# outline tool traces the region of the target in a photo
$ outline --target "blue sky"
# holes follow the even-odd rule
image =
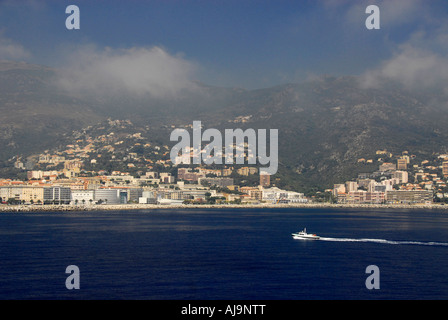
[[[243,87],[249,89],[267,87],[290,82],[298,82],[320,75],[367,75],[372,83],[383,77],[393,77],[412,83],[417,75],[427,72],[430,77],[436,70],[438,81],[443,75],[437,65],[448,61],[447,19],[448,7],[446,0],[390,0],[386,1],[340,0],[274,0],[216,0],[92,1],[37,1],[0,1],[0,59],[20,60],[59,67],[76,68],[85,72],[101,63],[105,64],[95,70],[99,72],[109,67],[120,70],[134,59],[143,65],[148,58],[148,65],[161,65],[152,73],[165,79],[168,86],[173,78],[198,81],[217,86]],[[65,25],[65,7],[75,3],[80,9],[81,30],[66,30]],[[374,3],[380,8],[381,30],[367,30],[365,7]],[[142,68],[151,74],[152,68]],[[72,71],[72,77],[81,74]],[[133,78],[127,82],[132,87]],[[165,66],[169,73],[164,75]]]

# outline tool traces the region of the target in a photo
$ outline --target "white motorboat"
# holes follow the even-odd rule
[[[296,239],[304,239],[317,240],[321,238],[315,234],[308,234],[306,231],[306,227],[303,231],[297,232],[292,234],[293,238]]]

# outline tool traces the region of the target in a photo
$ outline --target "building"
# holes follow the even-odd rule
[[[334,184],[333,193],[334,196],[338,196],[339,193],[345,193],[346,191],[346,189],[345,184]]]
[[[264,174],[260,173],[260,182],[259,184],[264,187],[269,186],[270,184],[270,175],[268,174]]]
[[[448,161],[444,161],[442,164],[442,172],[444,177],[448,177]]]
[[[402,155],[401,158],[402,159],[406,160],[406,163],[409,164],[410,164],[410,159],[409,155]]]
[[[379,167],[379,171],[384,172],[389,171],[393,171],[397,169],[395,164],[386,162],[382,164]]]
[[[386,192],[386,199],[388,203],[424,203],[433,202],[433,192],[429,190],[393,190]]]
[[[370,192],[362,190],[355,191],[351,191],[345,194],[338,194],[338,203],[359,204],[379,204],[384,203],[385,199],[385,192]]]
[[[53,187],[45,187],[44,190],[44,204],[70,204],[71,200],[71,189],[68,187],[63,187],[55,186]]]
[[[347,181],[345,184],[346,191],[347,193],[352,191],[356,191],[358,190],[358,186],[357,182],[353,181]]]
[[[42,179],[43,175],[43,172],[41,171],[28,171],[27,174],[27,178],[28,180],[37,179]]]
[[[185,197],[190,197],[185,195],[184,191],[176,190],[168,190],[166,191],[165,191],[158,193],[161,197],[163,199],[179,200],[183,200],[188,199]]]
[[[184,191],[183,194],[184,199],[197,200],[205,200],[206,196],[206,194],[210,192],[210,190],[191,189],[187,190],[182,190]],[[213,191],[212,189],[211,191]]]
[[[259,170],[255,167],[242,167],[237,170],[237,172],[239,175],[248,176],[254,174],[256,174],[258,171]]]
[[[215,186],[223,188],[225,188],[229,186],[234,185],[234,179],[232,178],[228,178],[220,177],[218,178],[199,178],[198,183],[202,185],[203,182],[210,185],[211,186]]]
[[[47,171],[36,170],[32,171],[27,171],[27,179],[30,180],[34,179],[38,180],[42,179],[47,178],[47,179],[53,176],[57,177],[59,174],[59,172],[55,170],[51,171]]]
[[[263,193],[262,188],[254,187],[249,187],[245,186],[247,187],[241,187],[240,190],[243,193],[249,195],[249,198],[252,200],[263,200]]]
[[[107,178],[110,182],[110,184],[117,185],[121,185],[126,186],[130,184],[135,184],[135,179],[133,176],[129,175],[109,175],[111,176],[107,176]]]
[[[359,179],[357,180],[358,188],[362,188],[367,190],[371,184],[375,182],[375,180],[367,178],[368,179]]]
[[[120,202],[120,189],[99,189],[95,190],[95,202],[99,203],[110,204],[119,204]]]
[[[400,184],[408,183],[408,172],[406,171],[395,171],[392,176],[392,178],[398,179]]]
[[[262,189],[262,200],[265,201],[275,203],[305,203],[309,201],[305,198],[303,193],[301,193],[290,191],[283,190],[276,187],[272,187],[274,188],[270,188]]]
[[[403,158],[401,158],[397,160],[397,170],[407,170],[407,166],[408,162],[407,159]]]
[[[178,177],[176,177],[180,180],[195,182],[197,183],[199,178],[204,178],[206,177],[204,173],[194,172],[192,172],[190,168],[178,168]]]
[[[44,203],[44,188],[40,186],[6,186],[4,187],[0,187],[0,198],[4,201],[8,201],[10,198],[17,202],[26,203]]]
[[[157,202],[157,192],[155,191],[144,191],[143,190],[142,195],[138,200],[139,204],[156,204]]]
[[[72,190],[71,195],[72,196],[71,200],[71,204],[78,205],[90,205],[94,203],[95,195],[95,191],[93,190]]]
[[[120,190],[118,194],[119,198],[119,203],[122,204],[127,204],[128,202],[128,190]]]
[[[169,184],[171,184],[175,182],[175,180],[174,176],[171,175],[171,173],[163,172],[161,173],[160,174],[160,183]]]
[[[139,198],[143,196],[143,189],[141,188],[129,188],[128,191],[128,202],[137,203],[139,202]]]
[[[381,192],[385,193],[387,188],[387,186],[385,185],[379,184],[381,185],[373,185],[373,190],[370,191],[372,192]]]

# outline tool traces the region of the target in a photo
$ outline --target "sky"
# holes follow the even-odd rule
[[[0,0],[0,59],[24,61],[62,69],[61,84],[75,90],[123,88],[134,93],[148,93],[163,96],[194,86],[195,82],[218,86],[254,89],[304,81],[324,75],[358,75],[363,77],[365,85],[373,86],[388,78],[401,81],[407,85],[437,85],[448,82],[448,4],[446,0],[206,0],[106,0],[52,0]],[[377,5],[380,11],[380,29],[367,30],[365,23],[370,14],[365,12],[368,5]],[[80,29],[68,30],[65,23],[70,14],[65,12],[68,5],[77,5],[80,11]]]

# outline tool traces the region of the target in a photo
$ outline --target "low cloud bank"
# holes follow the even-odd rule
[[[172,55],[160,47],[144,48],[116,49],[107,48],[100,50],[91,46],[87,46],[76,51],[69,57],[65,66],[59,71],[57,83],[66,90],[76,93],[82,93],[103,95],[128,94],[142,96],[150,96],[156,98],[166,98],[173,97],[183,91],[196,89],[193,79],[196,68],[194,64],[186,60],[180,55]]]

